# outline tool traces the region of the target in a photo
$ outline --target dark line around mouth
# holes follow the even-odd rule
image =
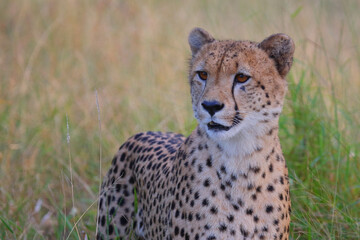
[[[207,125],[208,129],[214,131],[227,131],[234,127],[243,121],[243,119],[244,118],[240,117],[239,113],[236,113],[235,117],[233,118],[233,122],[231,126],[225,126],[217,123],[213,121],[209,122]]]
[[[242,116],[241,118],[237,112],[233,120],[233,124],[230,126],[225,126],[217,123],[213,121],[209,122],[207,125],[208,129],[214,131],[227,131],[239,124],[243,119]]]
[[[209,130],[218,131],[227,131],[233,126],[226,127],[228,126],[224,126],[220,124],[216,123],[212,121],[211,122],[207,124],[207,126]]]

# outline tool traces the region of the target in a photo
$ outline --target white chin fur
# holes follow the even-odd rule
[[[202,123],[202,127],[207,133],[210,138],[217,142],[218,141],[223,141],[231,138],[235,136],[240,129],[239,128],[241,124],[237,125],[238,126],[233,127],[227,131],[223,130],[224,131],[218,131],[209,129],[207,125],[203,125]]]
[[[206,124],[200,124],[200,127],[207,132],[208,136],[215,142],[219,144],[226,153],[230,156],[242,156],[250,154],[254,152],[258,148],[262,148],[262,142],[258,140],[258,136],[261,136],[267,133],[273,124],[270,122],[267,124],[260,123],[259,121],[264,119],[261,113],[250,113],[252,114],[247,114],[241,122],[227,131],[217,131],[209,130]],[[273,121],[277,121],[277,119],[272,119]]]

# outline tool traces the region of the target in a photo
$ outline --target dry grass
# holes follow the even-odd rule
[[[291,36],[296,42],[295,64],[290,75],[288,100],[280,123],[283,148],[291,170],[293,205],[292,239],[360,239],[360,233],[360,180],[359,176],[360,132],[360,46],[359,40],[360,19],[358,13],[359,1],[284,1],[189,1],[139,1],[84,1],[5,0],[0,2],[0,204],[0,239],[21,239],[66,238],[74,223],[85,212],[71,238],[93,236],[95,231],[96,207],[88,208],[96,199],[99,181],[99,125],[95,94],[97,89],[100,103],[103,171],[104,176],[112,156],[121,142],[136,132],[147,130],[176,131],[188,135],[196,124],[192,116],[187,78],[187,60],[190,51],[187,45],[187,34],[194,26],[201,26],[220,38],[260,40],[275,32],[284,32]],[[67,144],[66,114],[69,119],[69,131],[71,142]],[[72,178],[69,169],[69,157],[72,161]],[[73,179],[74,197],[72,202],[72,189],[71,178]]]

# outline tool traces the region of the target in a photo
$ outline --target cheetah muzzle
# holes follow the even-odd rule
[[[278,135],[278,122],[287,88],[286,76],[292,65],[294,49],[294,44],[291,38],[284,34],[275,34],[258,43],[249,41],[216,40],[204,29],[196,28],[191,31],[188,39],[192,54],[189,72],[189,79],[194,115],[198,122],[197,127],[187,139],[179,134],[155,132],[140,133],[130,138],[120,147],[104,180],[101,188],[98,213],[97,239],[146,239],[279,239],[288,239],[291,208],[287,167],[282,152]]]

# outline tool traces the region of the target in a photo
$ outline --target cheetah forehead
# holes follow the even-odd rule
[[[275,74],[276,67],[273,61],[263,50],[258,47],[258,43],[250,41],[221,40],[223,41],[215,41],[204,46],[192,60],[190,67],[190,71],[205,70],[217,72],[221,71],[233,74],[240,70],[247,72],[271,72]]]
[[[206,67],[224,71],[228,69],[233,70],[242,65],[244,65],[250,69],[253,69],[262,74],[270,73],[275,77],[285,78],[291,67],[293,62],[293,56],[295,49],[295,45],[292,39],[285,34],[281,33],[271,35],[259,43],[249,41],[215,40],[206,30],[199,28],[195,28],[190,32],[188,40],[192,53],[190,68],[190,78],[192,72],[198,70],[195,68]]]

